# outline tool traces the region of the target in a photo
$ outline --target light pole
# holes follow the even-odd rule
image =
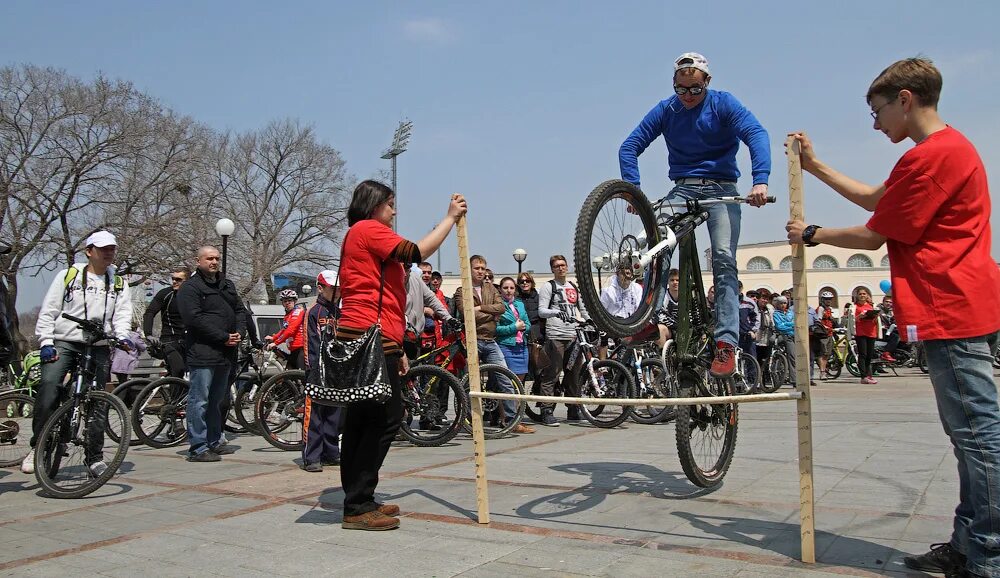
[[[602,280],[601,273],[602,269],[606,267],[606,261],[604,256],[598,256],[593,258],[592,262],[598,272],[598,278],[599,292],[602,291]]]
[[[226,274],[227,266],[227,259],[228,237],[234,233],[235,225],[233,221],[227,218],[222,218],[217,221],[215,228],[217,234],[221,236],[223,241],[222,252],[222,268],[221,268],[223,276]]]
[[[303,298],[306,299],[311,292],[312,289],[311,285],[307,284],[302,284],[301,289],[303,294]]]
[[[520,276],[522,269],[522,264],[526,259],[527,255],[527,251],[521,248],[518,248],[513,251],[513,257],[517,263],[518,269],[518,276]]]
[[[399,197],[397,189],[397,164],[396,157],[400,154],[406,151],[412,127],[412,122],[408,120],[400,121],[400,122],[395,132],[392,144],[389,148],[384,151],[381,157],[383,159],[391,159],[392,190],[396,197],[396,211],[398,216],[399,204]],[[397,217],[394,215],[393,226],[393,230],[398,230],[397,223]]]

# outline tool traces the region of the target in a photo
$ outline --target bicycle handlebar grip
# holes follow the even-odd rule
[[[776,197],[774,196],[768,196],[766,199],[766,203],[775,203],[776,201]]]
[[[62,317],[69,320],[79,324],[83,324],[88,322],[87,321],[83,319],[73,316],[67,313],[62,313]]]

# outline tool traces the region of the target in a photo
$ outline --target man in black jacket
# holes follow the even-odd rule
[[[187,410],[187,426],[190,446],[188,461],[199,462],[213,462],[221,460],[220,456],[233,453],[235,449],[222,443],[223,409],[231,373],[235,372],[237,347],[246,328],[246,311],[233,283],[221,276],[219,251],[210,245],[199,248],[197,259],[198,264],[196,273],[182,285],[177,295],[178,308],[186,328],[185,342],[187,363],[190,373],[190,389]]]
[[[143,331],[146,343],[151,346],[160,346],[169,376],[182,378],[186,370],[184,355],[184,333],[185,327],[178,308],[176,297],[181,285],[189,278],[189,271],[183,267],[172,269],[170,276],[171,286],[159,291],[150,303],[144,314],[143,325]],[[159,314],[161,319],[161,331],[159,337],[153,336],[153,326],[155,317]]]

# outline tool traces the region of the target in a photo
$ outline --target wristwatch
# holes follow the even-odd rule
[[[802,237],[803,243],[807,246],[812,247],[820,244],[812,241],[813,237],[818,229],[823,227],[816,225],[809,225],[803,230]]]

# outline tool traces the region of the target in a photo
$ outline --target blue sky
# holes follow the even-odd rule
[[[410,149],[398,160],[399,226],[405,237],[419,238],[443,216],[450,192],[461,192],[469,198],[471,250],[486,255],[495,271],[516,270],[511,251],[520,246],[530,253],[525,268],[547,270],[548,254],[569,253],[580,202],[599,181],[618,177],[617,148],[653,104],[670,95],[671,60],[686,50],[704,53],[713,69],[713,88],[734,93],[770,131],[773,165],[770,190],[780,198],[778,205],[744,211],[742,242],[782,239],[787,214],[786,163],[781,149],[786,131],[804,129],[811,133],[823,160],[863,181],[879,183],[910,144],[893,145],[873,129],[863,97],[871,80],[893,60],[921,53],[934,59],[945,76],[941,115],[976,143],[996,190],[1000,155],[996,25],[1000,18],[1000,3],[985,0],[955,3],[921,0],[905,2],[725,2],[701,3],[573,1],[523,2],[173,2],[4,2],[1,7],[0,63],[54,66],[88,79],[98,72],[126,79],[172,108],[222,131],[255,129],[276,118],[291,117],[315,126],[320,139],[340,150],[354,176],[370,177],[389,164],[379,158],[402,117],[414,121]],[[807,219],[834,226],[862,223],[865,214],[808,176],[805,185]],[[667,191],[665,146],[658,140],[640,159],[644,191],[657,198]],[[442,270],[458,271],[457,248],[452,237],[442,251]],[[749,155],[741,150],[742,189],[749,190]],[[22,291],[19,306],[34,306],[42,291]]]

